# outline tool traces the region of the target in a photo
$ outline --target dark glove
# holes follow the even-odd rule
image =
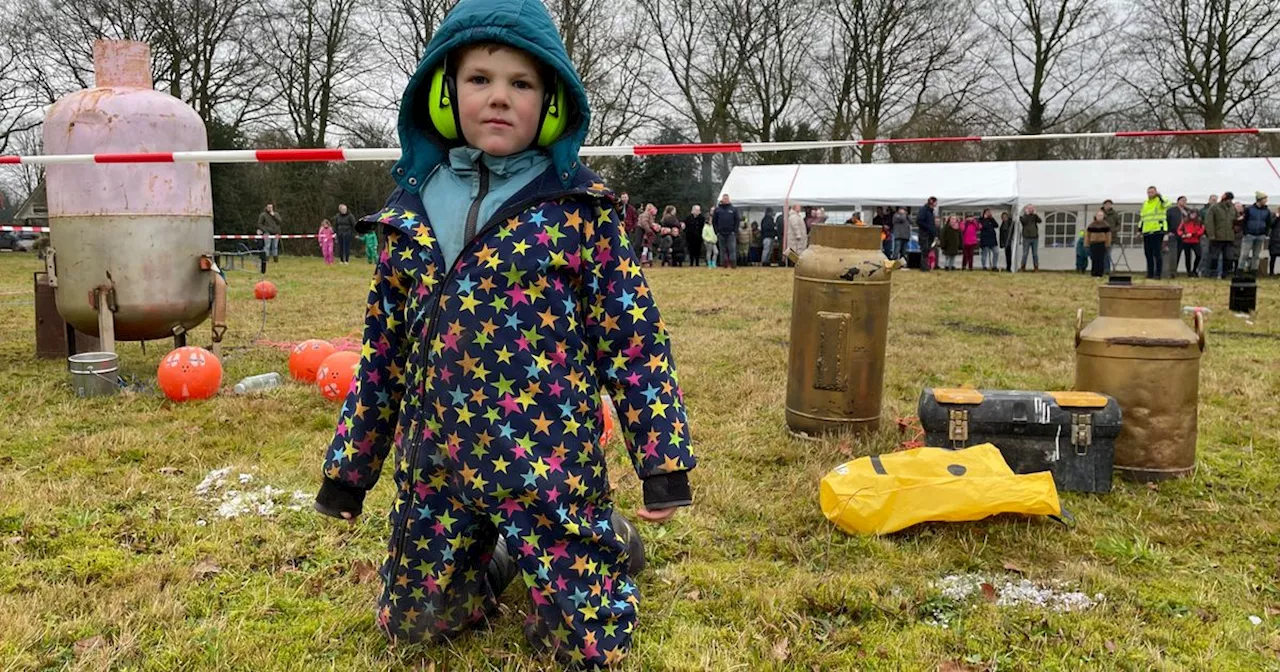
[[[658,510],[690,505],[692,501],[691,489],[688,480],[688,473],[683,471],[647,477],[643,481],[643,497],[645,509]]]
[[[367,492],[363,489],[325,478],[313,506],[316,511],[328,516],[340,519],[347,519],[342,515],[347,512],[353,520],[362,513],[363,502]]]

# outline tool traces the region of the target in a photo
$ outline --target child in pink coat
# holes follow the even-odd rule
[[[335,233],[328,219],[323,219],[317,236],[320,247],[326,264],[331,265],[334,263],[334,247]]]
[[[975,217],[969,216],[964,221],[962,227],[962,251],[963,255],[962,264],[962,268],[966,270],[973,270],[974,255],[979,243],[980,224]]]

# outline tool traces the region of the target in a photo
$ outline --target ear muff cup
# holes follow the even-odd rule
[[[569,126],[570,112],[567,101],[566,88],[561,78],[556,77],[553,87],[554,93],[548,96],[544,104],[536,140],[537,144],[542,147],[547,147],[553,144],[563,136]]]
[[[456,103],[456,86],[453,77],[447,74],[446,67],[442,64],[432,73],[427,101],[427,115],[431,125],[439,136],[449,141],[459,140],[460,135],[460,126]]]
[[[456,78],[448,72],[446,65],[442,64],[433,71],[426,101],[426,116],[435,133],[447,141],[458,141],[461,137],[461,128],[457,100]],[[551,88],[544,99],[535,141],[538,146],[545,147],[552,145],[562,137],[570,126],[571,115],[566,88],[561,78],[555,77]]]

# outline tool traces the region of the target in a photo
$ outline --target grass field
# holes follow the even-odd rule
[[[1261,281],[1258,321],[1252,325],[1226,312],[1227,284],[1189,280],[1183,303],[1213,308],[1201,378],[1199,469],[1196,477],[1152,487],[1120,483],[1110,496],[1063,495],[1079,523],[1071,530],[1044,520],[1002,518],[969,524],[927,525],[881,539],[840,534],[817,506],[818,480],[850,456],[890,451],[900,440],[891,418],[913,414],[922,386],[968,384],[989,388],[1062,389],[1072,385],[1074,310],[1096,314],[1095,282],[1075,275],[902,274],[895,280],[885,393],[886,430],[866,441],[801,442],[788,436],[783,423],[791,286],[789,270],[654,269],[648,274],[671,331],[701,465],[693,474],[697,504],[664,527],[643,527],[651,567],[641,577],[641,619],[628,669],[1007,669],[1252,670],[1280,667],[1280,281]],[[391,489],[382,482],[354,527],[321,517],[308,509],[337,409],[311,390],[293,384],[261,398],[220,397],[208,402],[172,405],[151,388],[106,399],[78,400],[69,389],[65,361],[35,360],[30,255],[0,254],[0,372],[0,670],[99,669],[383,670],[545,669],[549,661],[532,657],[519,631],[526,599],[512,589],[493,628],[440,648],[388,648],[372,622],[376,582],[368,568],[382,559]],[[325,267],[316,259],[286,259],[269,274],[281,293],[271,305],[265,339],[277,342],[353,336],[361,323],[369,266]],[[1096,607],[1071,613],[947,598],[934,583],[946,575],[973,572],[999,580],[1028,579],[1104,597]],[[196,488],[210,469],[253,474],[254,484],[307,492],[303,510],[221,520]],[[266,370],[287,371],[284,351],[254,343],[261,313],[251,294],[257,274],[230,272],[232,325],[223,385]],[[150,386],[165,343],[120,345],[125,372]],[[610,457],[617,498],[628,511],[640,502],[639,484],[620,449]],[[192,345],[208,343],[207,325],[192,335]]]

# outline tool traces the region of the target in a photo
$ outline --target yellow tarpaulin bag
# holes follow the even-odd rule
[[[923,522],[934,521],[957,522],[978,520],[1001,513],[1061,516],[1061,507],[1051,472],[1014,475],[996,447],[988,443],[956,451],[938,448],[922,448],[853,460],[832,470],[821,481],[820,502],[824,515],[841,529],[852,534],[889,534]]]

